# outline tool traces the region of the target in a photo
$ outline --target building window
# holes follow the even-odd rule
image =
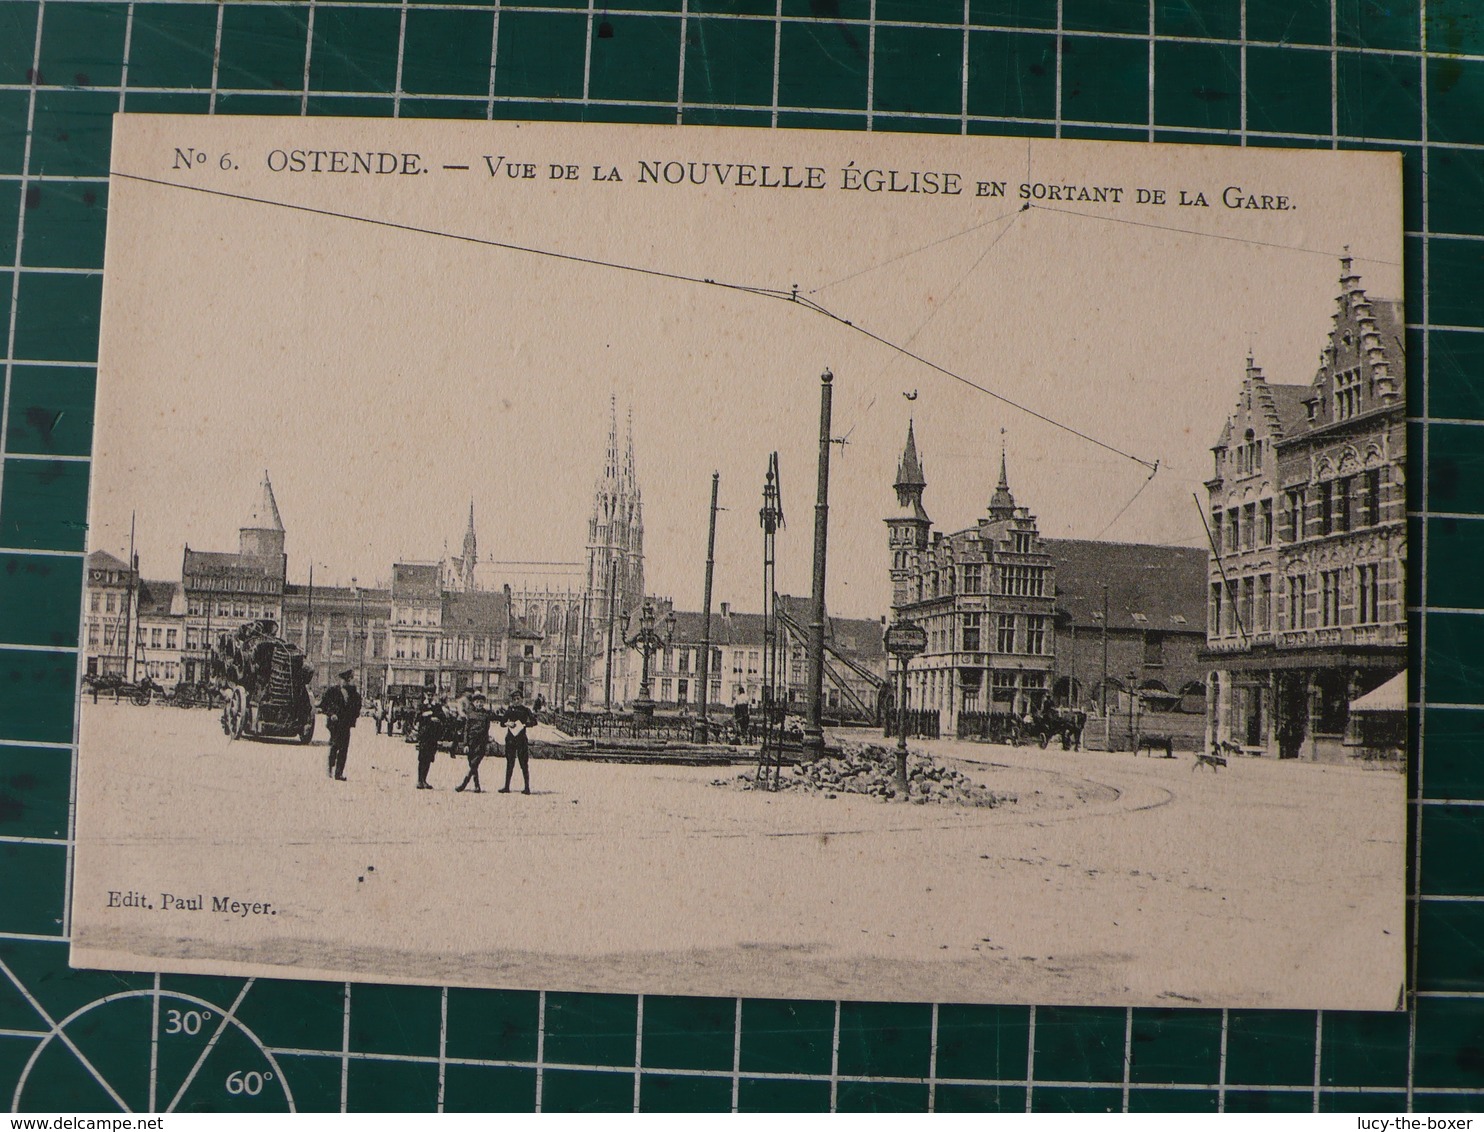
[[[157,627],[151,629],[150,634],[150,647],[155,649],[162,647],[162,630]]]
[[[1254,632],[1270,632],[1272,628],[1272,574],[1263,574],[1258,577],[1257,606],[1253,628]]]
[[[692,651],[688,648],[682,648],[678,654],[678,671],[682,673],[689,673],[691,669],[691,663]]]
[[[1325,618],[1323,624],[1327,626],[1337,626],[1341,624],[1342,586],[1344,571],[1337,569],[1324,572],[1327,582],[1327,593]]]
[[[1147,630],[1144,635],[1143,648],[1143,665],[1148,666],[1164,666],[1164,636],[1162,632],[1157,630]]]
[[[165,634],[166,638],[166,642],[165,647],[169,649],[175,649],[177,646],[177,629],[167,629]]]
[[[1301,541],[1304,537],[1304,490],[1300,488],[1287,491],[1287,509],[1288,513],[1287,534],[1287,541],[1291,543]]]
[[[1045,653],[1045,622],[1046,618],[1042,615],[1028,615],[1026,619],[1025,652],[1034,655],[1041,655]]]
[[[90,622],[88,626],[88,633],[87,637],[89,646],[97,647],[99,640],[99,625],[95,622]]]
[[[1010,613],[1003,613],[998,615],[997,635],[996,648],[999,653],[1013,653],[1015,649],[1015,615]]]
[[[481,638],[474,638],[472,645],[472,658],[476,661],[481,661],[484,659],[485,645],[485,639]]]
[[[682,705],[689,703],[689,693],[690,681],[687,679],[679,679],[677,682],[677,702]]]
[[[111,623],[105,623],[104,628],[104,642],[105,646],[112,646],[115,642],[115,626]]]
[[[1244,507],[1243,522],[1243,537],[1242,550],[1253,550],[1256,533],[1256,523],[1257,507],[1255,503],[1249,503]]]
[[[759,673],[760,657],[760,650],[749,650],[747,654],[747,674],[750,676],[755,676]]]
[[[1365,477],[1365,511],[1364,522],[1371,526],[1378,525],[1381,521],[1382,473],[1382,469],[1376,468],[1367,471]]]
[[[666,702],[670,701],[672,690],[672,681],[668,678],[661,679],[660,694],[661,701]]]
[[[1028,531],[1013,531],[1013,543],[1015,553],[1024,554],[1032,553],[1033,541],[1033,533]]]
[[[978,563],[971,563],[964,566],[963,592],[967,594],[978,594],[983,592],[983,565]]]
[[[1241,605],[1241,627],[1244,634],[1251,632],[1254,627],[1255,581],[1251,576],[1241,579],[1240,583]]]
[[[95,613],[99,612],[100,602],[100,595],[97,591],[90,594],[89,603],[89,611]]]
[[[1001,581],[1002,593],[1007,596],[1036,597],[1044,596],[1044,567],[1015,565],[1006,565],[1001,567]]]
[[[1223,541],[1224,529],[1224,512],[1218,508],[1211,513],[1210,522],[1210,540],[1219,555],[1224,545]]]
[[[1208,628],[1208,634],[1213,637],[1219,637],[1222,633],[1223,597],[1223,586],[1220,582],[1210,583],[1210,594]]]
[[[1227,525],[1228,539],[1225,550],[1229,552],[1234,552],[1240,549],[1240,508],[1231,508],[1228,512],[1228,521]]]
[[[1351,498],[1353,481],[1352,477],[1346,477],[1335,482],[1335,515],[1336,529],[1340,532],[1348,532],[1351,528]]]
[[[1357,611],[1356,620],[1358,624],[1371,624],[1379,622],[1379,564],[1361,564],[1356,569],[1356,593]]]
[[[1361,394],[1360,371],[1358,366],[1335,374],[1335,412],[1337,420],[1344,420],[1357,414],[1361,407]]]
[[[1288,595],[1288,627],[1293,630],[1301,630],[1307,628],[1307,612],[1306,608],[1307,588],[1307,579],[1305,575],[1296,575],[1289,578]]]
[[[1319,485],[1320,527],[1319,534],[1324,535],[1330,535],[1334,528],[1334,481],[1325,481]]]
[[[1265,499],[1260,502],[1259,509],[1259,531],[1258,536],[1260,545],[1266,547],[1273,544],[1273,499]]]
[[[523,647],[523,657],[533,657],[535,654],[535,645],[528,644]]]
[[[107,613],[117,613],[117,595],[111,592],[106,595],[106,600],[105,604]]]
[[[981,613],[967,613],[962,615],[962,647],[964,652],[977,652],[982,650],[981,631]]]

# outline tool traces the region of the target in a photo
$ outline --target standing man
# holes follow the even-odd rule
[[[461,792],[472,782],[474,792],[482,792],[478,773],[480,764],[487,753],[492,716],[486,709],[486,702],[483,694],[475,692],[463,717],[463,749],[468,761],[468,771],[464,780],[455,790]]]
[[[436,757],[438,744],[444,732],[445,717],[440,704],[435,702],[431,692],[424,692],[416,723],[416,732],[418,763],[417,789],[433,789],[427,779],[430,768]]]
[[[506,760],[506,770],[505,783],[499,792],[509,794],[515,765],[519,762],[523,778],[523,794],[530,795],[528,729],[537,722],[534,713],[522,703],[518,693],[500,717],[506,728],[505,750]]]
[[[330,738],[329,746],[328,773],[335,780],[346,781],[345,770],[351,730],[355,725],[361,711],[362,703],[360,694],[352,683],[354,669],[346,669],[339,673],[339,684],[326,690],[318,707],[325,715]]]

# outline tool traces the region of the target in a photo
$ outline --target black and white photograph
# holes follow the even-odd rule
[[[93,968],[626,993],[1001,1003],[1387,1010],[1403,1006],[1407,731],[1405,352],[1400,158],[1395,154],[1032,139],[583,124],[123,115],[115,120],[82,632],[72,965]]]

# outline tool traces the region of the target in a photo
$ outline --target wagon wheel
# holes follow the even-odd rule
[[[223,727],[227,735],[234,740],[241,736],[246,722],[247,708],[245,690],[239,685],[235,685],[226,692],[227,700],[223,710]]]
[[[137,688],[134,693],[132,698],[134,703],[140,706],[147,706],[151,702],[152,694],[149,687],[146,685]]]

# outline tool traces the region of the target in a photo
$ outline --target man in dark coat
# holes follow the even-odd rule
[[[529,775],[529,750],[528,729],[537,722],[535,714],[516,697],[501,715],[500,720],[506,728],[505,748],[506,764],[505,783],[500,793],[509,793],[515,766],[518,760],[522,772],[524,788],[522,792],[527,795],[531,793]]]
[[[492,715],[486,708],[486,699],[481,693],[474,693],[463,718],[463,749],[468,761],[468,771],[462,783],[455,790],[462,791],[472,783],[474,792],[482,792],[479,776],[479,766],[487,753]]]
[[[416,720],[416,731],[418,762],[417,789],[433,789],[427,779],[430,768],[436,757],[438,744],[444,733],[446,718],[441,706],[433,698],[432,693],[425,693]]]
[[[362,703],[360,694],[353,684],[354,669],[347,669],[339,673],[339,684],[326,690],[321,699],[319,709],[325,714],[329,737],[328,774],[336,780],[343,781],[347,778],[344,773],[347,758],[351,730],[355,725],[361,711]]]

